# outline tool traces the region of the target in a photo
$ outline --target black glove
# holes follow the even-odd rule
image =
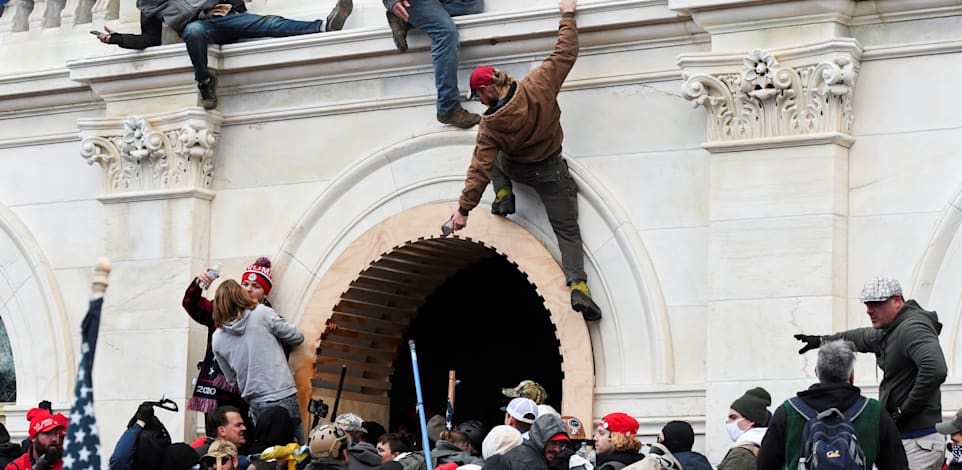
[[[803,354],[810,350],[816,349],[820,347],[822,341],[822,337],[817,335],[813,335],[795,334],[794,338],[807,344],[798,351],[799,354]]]
[[[150,423],[152,418],[154,417],[154,408],[152,404],[148,402],[144,402],[139,406],[135,415],[135,420],[143,421],[146,424]]]

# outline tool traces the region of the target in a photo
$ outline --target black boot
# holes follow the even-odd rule
[[[492,214],[506,216],[515,213],[515,195],[510,187],[502,188],[497,191],[495,202],[492,202],[491,209]]]
[[[206,81],[198,83],[198,87],[201,97],[201,104],[206,110],[216,109],[218,102],[216,94],[217,79],[212,73]]]
[[[573,309],[581,313],[585,321],[590,322],[599,321],[602,317],[601,310],[591,297],[586,284],[584,281],[573,282],[570,286],[571,290],[571,304]]]

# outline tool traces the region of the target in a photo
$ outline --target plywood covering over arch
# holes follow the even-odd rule
[[[527,231],[509,220],[483,213],[473,214],[468,228],[456,238],[422,238],[422,227],[443,219],[452,210],[449,204],[433,204],[410,209],[385,220],[359,237],[341,254],[322,279],[300,321],[301,328],[314,343],[298,349],[292,358],[301,402],[305,404],[312,394],[324,397],[326,402],[334,396],[330,386],[337,380],[335,368],[345,361],[355,370],[342,401],[341,411],[354,410],[369,419],[387,421],[386,381],[393,372],[394,354],[413,313],[431,291],[449,275],[476,260],[495,254],[503,255],[528,277],[544,300],[559,340],[564,374],[562,412],[590,419],[594,374],[590,336],[581,315],[571,309],[562,271],[550,253]],[[419,278],[428,284],[412,283]],[[332,322],[339,327],[329,329]],[[318,347],[323,355],[317,356]]]

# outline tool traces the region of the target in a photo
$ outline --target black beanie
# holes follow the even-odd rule
[[[747,391],[740,397],[733,402],[730,407],[739,413],[748,420],[754,422],[756,426],[760,427],[765,426],[768,420],[768,412],[767,407],[771,405],[771,398],[769,393],[764,389],[760,387],[756,387]]]
[[[693,429],[690,424],[684,421],[671,421],[664,426],[661,432],[663,436],[662,444],[672,453],[691,451],[694,441],[694,434]]]
[[[161,466],[161,470],[188,470],[199,462],[200,459],[198,453],[186,443],[176,443],[171,445],[165,450],[164,455],[163,462]]]

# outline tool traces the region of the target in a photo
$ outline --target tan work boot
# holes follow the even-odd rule
[[[352,0],[337,0],[336,4],[327,17],[325,23],[325,31],[338,31],[342,29],[346,20],[353,10],[353,4]]]
[[[388,23],[391,30],[394,43],[399,52],[403,53],[407,51],[408,47],[407,41],[406,39],[410,25],[406,22],[392,13],[391,11],[387,11],[386,14]]]
[[[452,112],[447,114],[437,114],[437,120],[444,124],[449,124],[464,129],[470,128],[478,124],[481,120],[481,116],[477,114],[468,112],[460,106]]]

